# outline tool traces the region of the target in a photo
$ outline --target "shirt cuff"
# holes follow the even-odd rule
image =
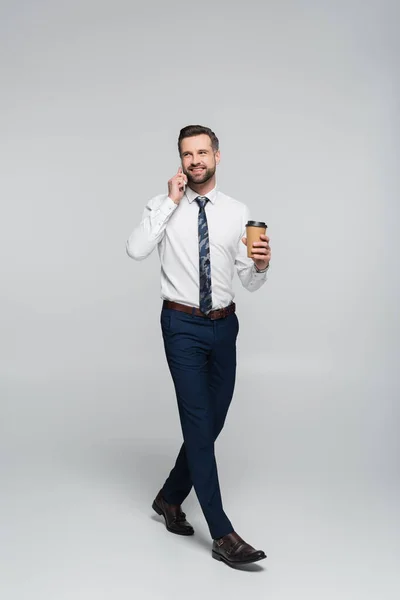
[[[172,213],[178,206],[170,197],[167,197],[160,207],[160,211],[166,215],[166,216]]]

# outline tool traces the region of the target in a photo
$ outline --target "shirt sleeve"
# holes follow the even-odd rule
[[[148,202],[143,212],[141,221],[132,232],[126,242],[126,251],[128,256],[136,260],[143,260],[153,252],[159,242],[163,239],[168,221],[178,206],[172,199],[167,196],[157,196]]]
[[[245,205],[242,220],[242,233],[239,240],[235,262],[235,267],[236,265],[238,275],[244,288],[251,292],[258,290],[267,281],[267,271],[261,272],[257,272],[253,259],[247,256],[247,248],[242,241],[242,237],[246,237],[246,224],[249,219],[249,209]]]

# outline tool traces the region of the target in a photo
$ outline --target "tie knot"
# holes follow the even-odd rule
[[[200,208],[200,209],[204,209],[206,204],[209,200],[210,199],[204,196],[198,196],[196,199],[196,201],[198,204]]]

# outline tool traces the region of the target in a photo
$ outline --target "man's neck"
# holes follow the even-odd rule
[[[189,185],[193,191],[197,193],[202,196],[206,196],[208,192],[209,192],[214,189],[215,185],[216,185],[216,181],[215,177],[212,177],[212,178],[203,184],[196,184],[190,183]]]

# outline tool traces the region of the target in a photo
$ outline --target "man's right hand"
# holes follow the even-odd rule
[[[183,197],[185,190],[185,186],[187,183],[187,177],[183,172],[181,167],[179,167],[177,174],[172,177],[168,182],[168,194],[171,199],[178,205]]]

